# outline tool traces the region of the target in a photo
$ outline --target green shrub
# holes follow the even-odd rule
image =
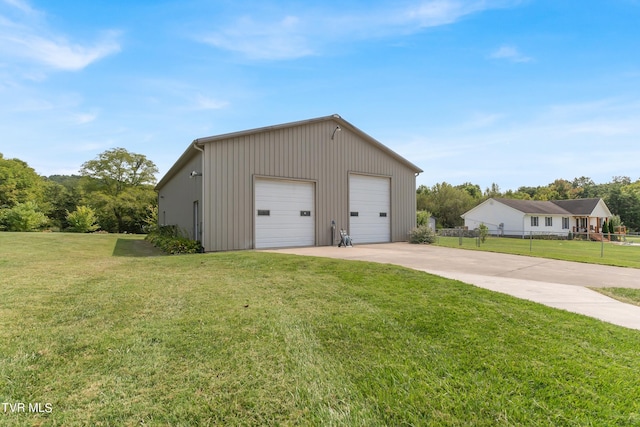
[[[163,226],[158,228],[158,230],[151,233],[146,236],[146,240],[150,241],[155,246],[169,254],[190,254],[201,253],[203,249],[200,242],[195,240],[180,236],[180,234],[175,226]]]
[[[158,206],[151,205],[147,207],[147,213],[143,221],[144,222],[143,229],[146,233],[152,233],[157,232],[163,227],[158,224]]]
[[[6,209],[0,212],[0,229],[4,230],[21,232],[38,230],[43,228],[48,222],[46,215],[42,212],[36,203],[31,201],[24,203],[19,203],[10,209]]]
[[[428,227],[429,223],[429,220],[432,215],[429,211],[418,211],[416,215],[417,225],[418,226],[427,225]]]
[[[75,211],[70,213],[68,211],[66,218],[70,226],[68,230],[80,233],[85,233],[98,230],[99,226],[96,224],[97,220],[94,210],[87,206],[78,206]]]
[[[409,242],[417,244],[430,244],[436,242],[436,235],[434,231],[427,225],[422,225],[415,228],[410,232],[409,237]]]
[[[163,226],[158,226],[156,230],[150,232],[151,235],[156,234],[159,236],[166,237],[180,237],[180,234],[176,225],[165,225]]]
[[[481,223],[478,229],[479,237],[482,243],[485,243],[487,237],[489,233],[489,230],[487,226],[483,223]]]

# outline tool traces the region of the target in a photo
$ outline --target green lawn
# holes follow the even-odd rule
[[[638,234],[635,234],[631,235],[627,235],[626,238],[626,242],[634,244],[640,244],[640,235]]]
[[[627,267],[640,268],[640,246],[621,245],[608,242],[604,243],[579,240],[553,240],[489,237],[477,248],[477,238],[463,238],[461,247],[459,237],[438,237],[436,244],[441,246],[506,253],[588,263]]]
[[[246,251],[184,256],[160,256],[136,236],[23,233],[0,233],[0,402],[42,404],[50,413],[13,412],[0,406],[0,425],[327,425],[390,426],[409,425],[484,426],[547,425],[640,425],[640,331],[630,330],[431,275],[394,266]]]
[[[591,288],[591,289],[618,300],[626,303],[640,306],[640,289],[620,288]]]

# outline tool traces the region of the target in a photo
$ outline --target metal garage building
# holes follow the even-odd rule
[[[340,228],[347,229],[355,244],[400,241],[406,241],[408,233],[415,225],[416,197],[415,178],[422,170],[337,115],[198,139],[194,141],[158,184],[156,188],[159,194],[159,222],[163,225],[174,225],[191,238],[201,241],[206,251],[301,246],[323,246],[337,244]]]

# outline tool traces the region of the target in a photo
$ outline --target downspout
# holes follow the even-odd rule
[[[205,179],[207,176],[205,172],[205,168],[204,149],[198,145],[200,141],[197,139],[193,141],[193,148],[201,152],[201,163],[202,183],[201,206],[200,208],[201,212],[200,217],[202,225],[200,228],[200,232],[202,236],[201,240],[201,244],[204,249],[205,223],[205,217],[204,213],[205,209]]]

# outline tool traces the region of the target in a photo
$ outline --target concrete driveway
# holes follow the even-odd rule
[[[312,247],[271,250],[274,252],[395,264],[472,284],[484,288],[592,317],[621,326],[640,330],[640,307],[622,303],[587,288],[590,287],[613,287],[640,288],[640,269],[634,269],[552,260],[540,258],[449,248],[427,245],[416,245],[405,243],[389,243],[391,244],[357,245],[351,248],[323,247]]]

